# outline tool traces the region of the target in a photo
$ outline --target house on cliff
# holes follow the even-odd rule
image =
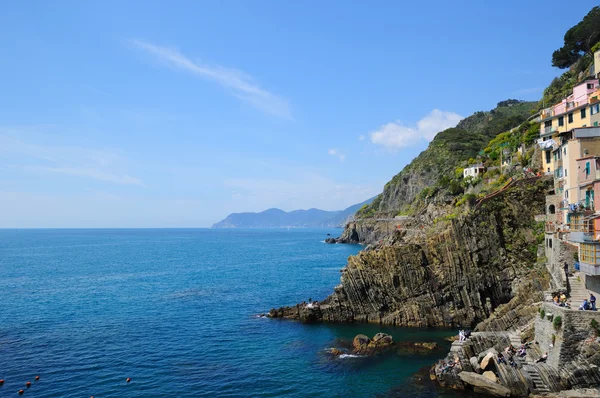
[[[552,146],[544,143],[546,141],[556,139],[561,133],[565,133],[576,128],[595,126],[600,126],[600,81],[598,77],[598,71],[600,71],[600,50],[594,54],[594,74],[573,87],[572,93],[560,102],[542,110],[541,111],[537,121],[541,123],[539,143],[542,150],[542,164],[543,168],[546,173],[551,173],[555,171],[555,163],[552,154]]]

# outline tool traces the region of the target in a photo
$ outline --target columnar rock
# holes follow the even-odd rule
[[[297,311],[297,307],[283,308],[274,314],[279,317],[312,321],[351,322],[370,322],[402,326],[439,327],[474,326],[491,315],[495,308],[511,300],[522,283],[531,283],[530,273],[536,262],[537,248],[536,238],[531,232],[535,215],[544,212],[545,182],[539,181],[513,187],[486,202],[474,212],[453,220],[445,227],[434,227],[419,240],[408,242],[400,240],[391,245],[382,245],[349,258],[347,266],[342,270],[341,283],[327,299],[319,305],[319,312]],[[543,290],[543,286],[537,286],[537,290]]]

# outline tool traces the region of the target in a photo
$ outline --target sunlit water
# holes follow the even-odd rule
[[[348,256],[359,252],[360,246],[323,244],[326,234],[338,235],[340,230],[308,229],[274,230],[180,230],[0,230],[0,379],[5,379],[0,396],[14,396],[23,387],[27,397],[127,397],[278,396],[369,397],[373,396],[434,397],[455,395],[415,381],[413,374],[445,354],[445,349],[426,355],[396,355],[373,359],[345,357],[332,359],[325,351],[340,339],[350,339],[358,333],[373,335],[379,331],[390,333],[397,340],[436,341],[448,348],[447,331],[381,328],[375,325],[303,325],[295,322],[257,318],[255,314],[268,311],[271,307],[326,297],[339,282],[340,271]],[[32,381],[32,388],[25,389],[25,381]],[[34,375],[40,375],[40,381],[34,382]]]

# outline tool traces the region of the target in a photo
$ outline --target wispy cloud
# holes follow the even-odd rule
[[[341,152],[337,149],[336,148],[332,148],[328,150],[328,154],[331,156],[336,157],[341,161],[343,162],[346,159],[346,155]]]
[[[100,94],[104,96],[110,96],[110,94],[102,90],[96,88],[90,85],[85,84],[81,86],[81,87],[91,91],[95,93]]]
[[[90,178],[101,181],[127,185],[136,185],[143,186],[141,180],[135,177],[132,177],[126,174],[119,175],[110,173],[97,168],[81,167],[60,167],[38,166],[24,166],[23,169],[34,172],[42,173],[59,174],[71,176]]]
[[[418,121],[415,126],[409,126],[403,125],[401,121],[390,122],[382,126],[377,130],[370,133],[372,143],[383,146],[390,150],[394,151],[402,148],[416,145],[424,140],[431,141],[437,133],[451,127],[454,127],[463,117],[455,113],[434,109],[429,114]]]
[[[287,100],[260,87],[251,76],[239,70],[217,66],[208,66],[197,61],[193,61],[175,49],[167,48],[143,41],[139,40],[128,40],[132,45],[152,55],[169,66],[189,72],[201,78],[213,81],[218,83],[226,89],[234,96],[239,99],[262,111],[280,117],[292,119],[289,103]]]
[[[0,161],[4,159],[9,164],[11,169],[18,169],[30,173],[57,174],[90,179],[118,184],[144,186],[139,178],[131,176],[123,170],[127,160],[115,150],[99,149],[70,146],[62,146],[33,144],[21,138],[16,137],[24,134],[15,134],[14,131],[0,128]]]

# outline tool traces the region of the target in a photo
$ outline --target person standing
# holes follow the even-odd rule
[[[591,309],[592,311],[596,311],[596,298],[590,291],[590,298],[589,303],[590,301]]]

